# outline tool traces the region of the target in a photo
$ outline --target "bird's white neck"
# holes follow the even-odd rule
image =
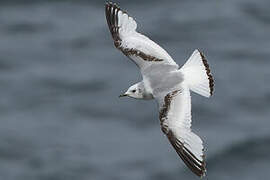
[[[144,79],[141,84],[143,85],[144,92],[143,93],[143,99],[149,100],[154,98],[153,96],[153,92],[151,87],[150,84],[150,83],[147,78],[144,78]]]

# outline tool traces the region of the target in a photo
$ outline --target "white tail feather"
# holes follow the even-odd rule
[[[190,89],[195,92],[201,95],[206,97],[210,97],[213,93],[213,89],[214,83],[212,75],[211,75],[209,66],[204,56],[200,51],[197,50],[196,49],[187,61],[182,67],[180,70],[184,74],[184,78]]]

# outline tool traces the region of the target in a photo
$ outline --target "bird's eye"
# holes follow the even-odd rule
[[[137,90],[132,90],[132,93],[135,93],[136,91]]]

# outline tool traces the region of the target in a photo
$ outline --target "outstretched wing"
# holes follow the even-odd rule
[[[206,171],[203,147],[202,139],[191,131],[191,101],[190,92],[187,86],[183,85],[179,90],[176,90],[165,95],[165,96],[158,98],[160,109],[159,116],[162,132],[166,134],[170,142],[180,157],[189,168],[197,175],[201,177],[205,175]]]
[[[116,4],[107,3],[105,7],[105,12],[108,25],[114,41],[115,46],[124,53],[128,57],[135,62],[135,63],[140,69],[144,69],[149,66],[155,64],[167,64],[171,65],[178,66],[165,50],[157,44],[145,36],[137,32],[136,33],[137,24],[133,18],[129,16],[126,12],[122,11]]]

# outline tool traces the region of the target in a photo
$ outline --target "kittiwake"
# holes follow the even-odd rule
[[[201,177],[205,175],[206,171],[206,167],[203,143],[200,137],[191,131],[191,101],[190,90],[195,92],[203,96],[208,97],[213,96],[214,81],[209,66],[205,57],[199,50],[195,50],[185,64],[180,68],[167,52],[161,47],[147,37],[136,31],[137,25],[134,19],[127,14],[127,12],[121,10],[116,4],[110,3],[106,3],[105,8],[106,19],[116,48],[120,50],[138,66],[142,75],[142,81],[131,86],[122,96],[127,96],[139,99],[154,99],[158,102],[159,108],[159,118],[162,131],[167,137],[177,153],[192,172]]]

